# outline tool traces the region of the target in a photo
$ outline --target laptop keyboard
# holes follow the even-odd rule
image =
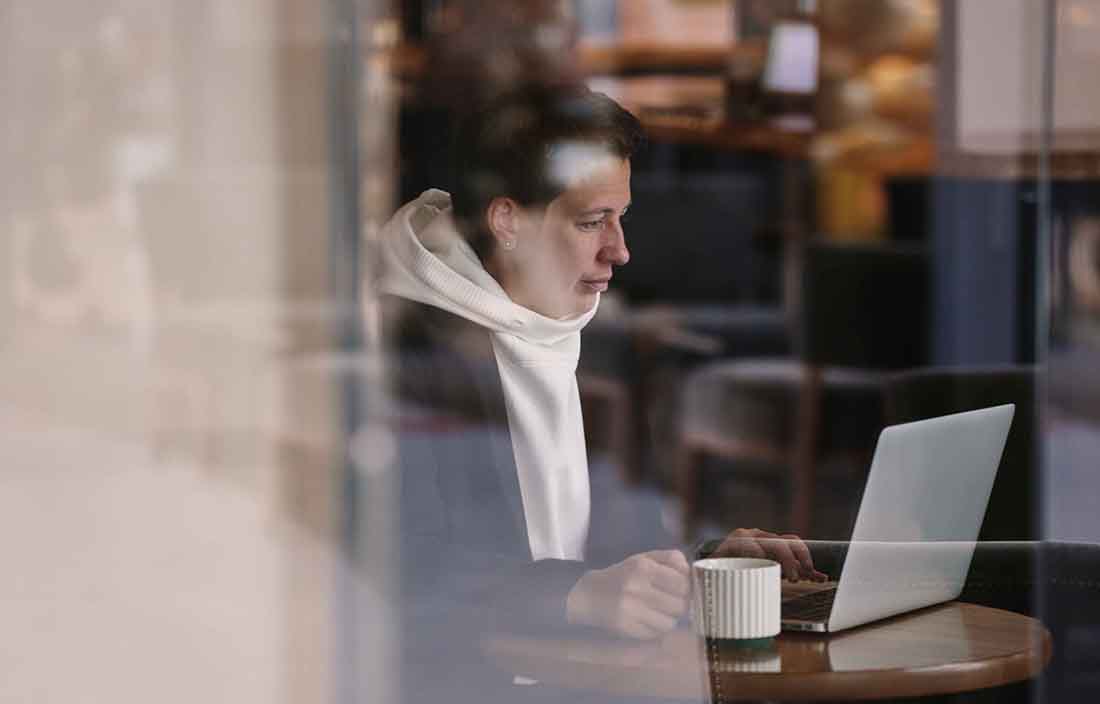
[[[827,620],[832,608],[836,593],[836,588],[830,588],[792,599],[782,604],[782,618],[786,619],[816,622],[823,622]]]

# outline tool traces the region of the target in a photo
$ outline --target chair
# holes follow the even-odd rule
[[[618,458],[624,481],[634,485],[648,479],[665,485],[671,473],[660,468],[670,464],[677,438],[669,431],[679,414],[681,382],[690,369],[721,356],[774,355],[788,353],[790,344],[781,311],[769,307],[752,305],[682,304],[640,306],[624,311],[621,315],[593,320],[583,333],[578,377],[590,450],[602,443]]]
[[[979,692],[987,697],[968,697],[963,701],[1018,702],[1073,702],[1100,701],[1100,568],[1100,544],[1020,541],[978,543],[960,600],[1031,615],[1042,621],[1052,634],[1053,650],[1051,661],[1036,681]]]
[[[1021,366],[928,368],[905,371],[892,376],[887,383],[886,410],[889,423],[900,423],[1008,403],[1016,403],[1016,410],[979,537],[983,541],[1034,540],[1040,538],[1038,468],[1039,464],[1037,391],[1038,373],[1034,366]]]
[[[690,375],[684,390],[678,471],[685,537],[694,536],[700,521],[701,464],[707,455],[790,467],[789,528],[806,536],[811,534],[817,463],[824,458],[848,459],[847,465],[864,468],[883,420],[883,392],[889,371],[921,365],[927,352],[927,262],[923,248],[906,245],[857,246],[812,243],[804,251],[798,311],[797,358],[727,360],[707,364]]]
[[[676,487],[675,461],[679,438],[678,431],[684,381],[694,369],[718,359],[785,355],[790,353],[791,344],[783,313],[778,307],[735,304],[701,304],[660,309],[654,307],[645,312],[646,322],[639,326],[638,344],[641,367],[640,401],[645,412],[639,434],[647,440],[647,456],[651,462],[650,474],[662,487]]]

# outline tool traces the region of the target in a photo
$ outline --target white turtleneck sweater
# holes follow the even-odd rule
[[[383,292],[438,307],[484,327],[489,334],[501,380],[532,558],[583,559],[590,514],[588,471],[576,371],[580,348],[580,331],[595,314],[598,302],[585,314],[557,321],[514,303],[495,279],[485,270],[476,254],[457,231],[450,215],[450,195],[431,189],[400,209],[383,229],[380,241],[385,270],[378,289]]]

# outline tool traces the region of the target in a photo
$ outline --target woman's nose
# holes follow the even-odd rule
[[[601,250],[600,254],[603,261],[616,266],[620,266],[624,265],[629,261],[630,255],[625,242],[625,234],[623,229],[621,223],[617,222],[610,228],[612,231],[609,236],[609,240]]]

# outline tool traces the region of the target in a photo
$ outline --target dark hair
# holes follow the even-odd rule
[[[491,253],[493,241],[486,228],[483,215],[495,197],[507,196],[526,206],[547,204],[561,194],[565,186],[550,177],[549,158],[551,149],[562,142],[590,142],[602,146],[621,158],[629,159],[642,144],[642,128],[636,117],[605,95],[580,87],[540,87],[526,89],[503,96],[464,120],[457,131],[454,152],[456,175],[452,196],[454,213],[460,230],[483,260]]]

